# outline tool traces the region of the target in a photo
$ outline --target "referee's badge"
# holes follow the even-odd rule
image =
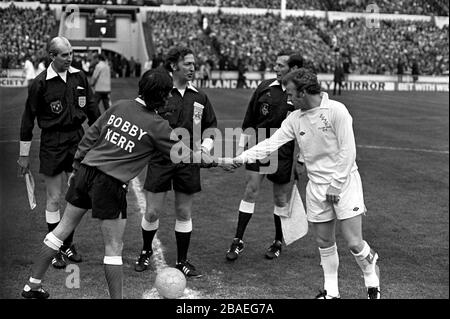
[[[195,125],[199,125],[201,123],[203,112],[204,106],[197,102],[194,102],[193,120],[193,121]]]
[[[56,100],[58,101],[51,102],[50,105],[51,111],[56,114],[58,114],[62,112],[62,105],[60,100]]]
[[[83,108],[86,104],[86,96],[79,96],[78,99],[78,103],[79,107]]]
[[[261,114],[264,116],[268,115],[270,111],[270,105],[267,103],[263,103],[261,107]]]

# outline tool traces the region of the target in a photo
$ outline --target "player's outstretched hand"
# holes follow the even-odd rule
[[[202,150],[197,152],[194,153],[196,153],[195,156],[200,157],[200,167],[203,168],[208,168],[217,167],[218,165],[218,160],[211,155],[210,156],[209,152],[202,148]]]
[[[330,185],[327,190],[326,193],[326,200],[331,203],[335,204],[339,204],[338,203],[340,199],[340,195],[339,197],[341,191],[337,188],[331,185]]]

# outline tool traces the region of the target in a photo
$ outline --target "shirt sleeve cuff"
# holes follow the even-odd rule
[[[214,140],[210,138],[205,138],[202,143],[201,147],[202,149],[204,148],[209,152],[207,153],[211,152],[212,149],[214,145]]]
[[[247,142],[249,139],[250,135],[242,133],[240,136],[239,145],[239,147],[245,147],[247,143]]]
[[[20,148],[19,155],[22,156],[29,156],[30,149],[31,147],[31,141],[20,141]]]
[[[331,186],[332,186],[337,189],[341,189],[344,183],[345,182],[340,182],[334,179],[331,182]]]

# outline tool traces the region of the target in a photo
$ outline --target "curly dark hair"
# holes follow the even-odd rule
[[[169,93],[173,87],[173,83],[172,79],[168,73],[161,71],[157,69],[152,69],[147,71],[142,75],[138,85],[139,89],[138,93],[146,103],[147,108],[152,109],[157,109],[161,106],[165,105],[165,103],[168,97]]]
[[[170,65],[175,64],[176,64],[187,55],[195,53],[190,49],[186,47],[178,46],[175,47],[172,47],[168,52],[165,59],[164,66],[165,68],[171,72],[173,72],[172,66]]]

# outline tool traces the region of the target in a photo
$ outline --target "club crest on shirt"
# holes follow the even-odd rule
[[[86,104],[86,96],[79,96],[78,99],[78,103],[79,107],[83,108]]]
[[[194,102],[193,120],[193,121],[196,125],[200,124],[200,123],[202,119],[203,112],[204,106],[201,104],[197,102]]]
[[[265,116],[269,114],[270,110],[270,105],[267,103],[263,103],[260,110],[262,115]]]
[[[323,126],[318,128],[320,130],[322,130],[322,132],[325,132],[332,128],[332,127],[326,117],[322,114],[319,115],[321,116],[319,116],[323,124]]]
[[[52,112],[56,114],[58,114],[62,112],[62,105],[60,100],[56,100],[58,101],[54,101],[50,103],[50,107]]]

